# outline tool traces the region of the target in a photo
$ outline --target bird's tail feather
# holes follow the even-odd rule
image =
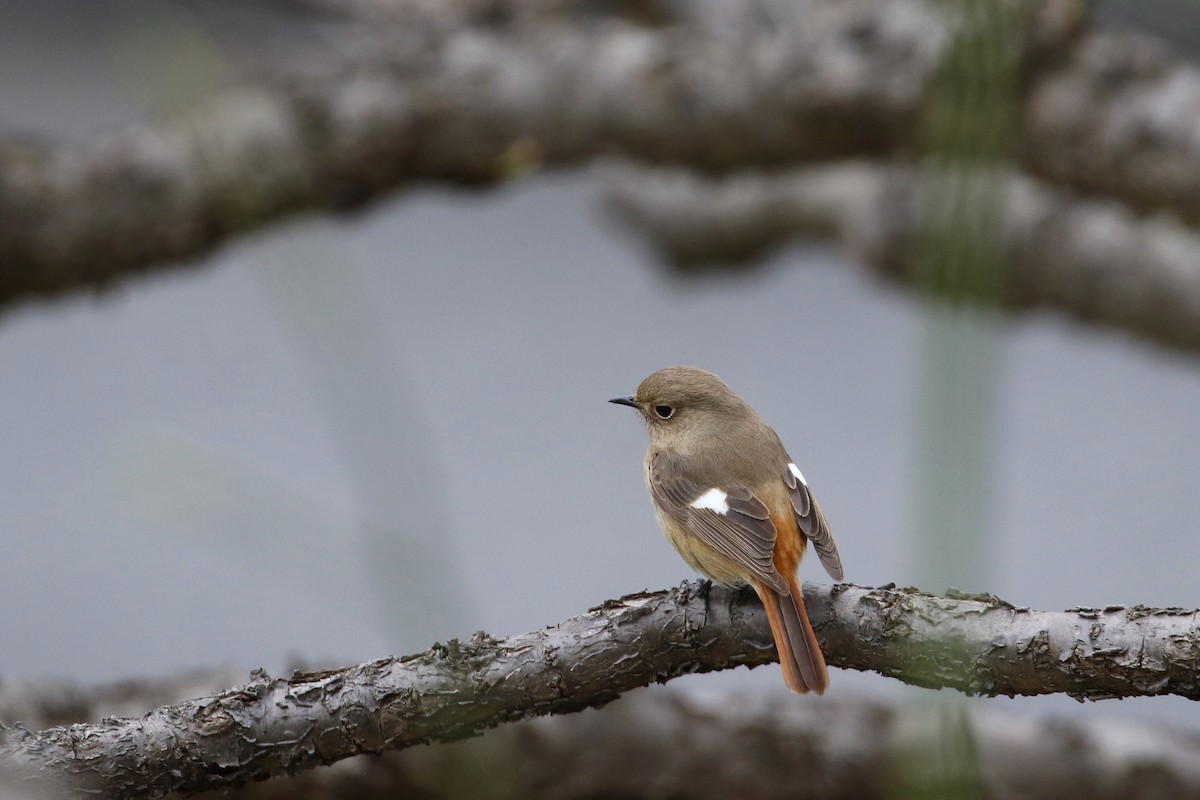
[[[778,651],[785,682],[791,690],[801,694],[812,692],[822,695],[828,685],[828,674],[823,655],[805,610],[801,588],[794,579],[788,578],[790,595],[781,595],[764,585],[756,583],[755,587],[764,604]]]

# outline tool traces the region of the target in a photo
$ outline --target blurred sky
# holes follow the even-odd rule
[[[484,629],[499,635],[537,629],[629,591],[669,587],[691,576],[657,530],[639,472],[645,437],[635,414],[605,403],[662,365],[693,363],[718,372],[773,424],[810,479],[832,523],[850,582],[916,584],[928,573],[914,555],[915,433],[927,310],[909,294],[882,287],[824,246],[794,247],[749,272],[684,279],[669,273],[604,216],[597,179],[576,173],[544,175],[481,194],[432,187],[399,195],[350,218],[301,218],[229,244],[197,266],[131,282],[99,297],[79,296],[4,310],[0,328],[0,505],[4,510],[0,564],[0,681],[59,675],[90,682],[221,665],[280,672],[295,658],[313,666],[356,662]],[[999,327],[991,541],[961,575],[985,575],[983,585],[954,585],[1043,609],[1119,603],[1200,607],[1195,521],[1200,515],[1200,361],[1046,313],[1005,320]],[[135,122],[145,105],[144,58],[126,51],[161,34],[214,43],[219,58],[327,40],[307,27],[270,24],[246,10],[164,15],[147,3],[7,3],[0,12],[0,104],[5,128],[81,142]],[[1020,712],[1162,719],[1199,728],[1188,700],[1154,699],[1081,705],[1063,697],[989,701]],[[774,667],[683,679],[681,685],[780,688]],[[885,678],[834,672],[834,690],[898,694]],[[812,563],[803,576],[827,580]]]

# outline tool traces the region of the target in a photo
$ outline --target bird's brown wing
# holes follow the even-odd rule
[[[689,477],[682,460],[663,453],[657,453],[648,466],[651,495],[658,506],[706,544],[747,571],[749,576],[783,595],[787,595],[790,590],[786,581],[776,569],[773,558],[777,533],[767,507],[748,488],[741,486],[707,486]]]
[[[800,530],[812,544],[828,574],[836,581],[843,580],[843,570],[836,544],[833,538],[827,521],[812,495],[810,489],[793,463],[789,463],[788,468],[784,470],[783,478],[788,488],[792,505]]]

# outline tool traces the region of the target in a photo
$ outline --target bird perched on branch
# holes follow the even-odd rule
[[[715,375],[694,367],[676,366],[657,371],[642,381],[634,395],[609,401],[638,409],[650,434],[644,476],[660,524],[668,540],[690,566],[721,585],[748,583],[759,595],[767,612],[787,686],[798,693],[823,693],[829,684],[826,664],[806,612],[796,571],[810,541],[827,572],[838,582],[844,577],[839,555],[827,523],[803,475],[787,453],[777,435],[748,404]]]

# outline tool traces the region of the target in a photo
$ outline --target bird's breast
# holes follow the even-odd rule
[[[656,503],[655,512],[659,523],[668,541],[690,567],[706,577],[717,583],[730,586],[749,582],[749,572],[704,542],[681,523],[660,509]]]

